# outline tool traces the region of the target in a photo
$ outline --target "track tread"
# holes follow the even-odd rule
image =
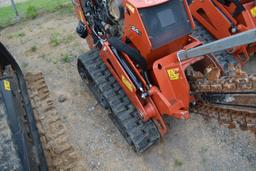
[[[42,74],[35,74],[27,73],[26,78],[29,93],[36,120],[36,124],[40,134],[40,137],[49,169],[50,170],[84,170],[78,155],[73,147],[70,142],[67,135],[66,129],[64,125],[61,120],[60,116],[55,107],[54,102],[51,98],[48,88]]]
[[[150,147],[154,144],[159,141],[160,135],[157,128],[152,120],[146,121],[148,122],[143,122],[139,116],[138,111],[134,107],[118,83],[107,68],[99,56],[99,49],[92,49],[92,50],[80,56],[79,60],[88,71],[91,76],[95,81],[104,97],[108,103],[108,108],[110,111],[110,117],[119,130],[123,135],[126,139],[129,144],[132,145],[135,151],[140,153],[144,151]]]

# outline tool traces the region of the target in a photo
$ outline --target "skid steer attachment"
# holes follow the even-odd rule
[[[239,126],[243,125],[248,128],[254,129],[255,114],[254,105],[243,105],[243,110],[238,110],[237,105],[241,102],[239,97],[248,98],[253,102],[255,98],[254,88],[255,82],[255,75],[247,75],[236,66],[232,56],[224,52],[228,49],[247,44],[255,43],[255,30],[247,32],[222,40],[205,45],[192,35],[196,25],[193,20],[187,1],[173,0],[150,1],[124,0],[93,1],[73,0],[79,21],[78,29],[83,24],[84,33],[79,32],[79,35],[87,35],[86,39],[91,50],[78,58],[78,71],[81,77],[92,91],[96,98],[103,107],[111,111],[110,116],[130,145],[138,152],[143,152],[157,142],[167,131],[167,126],[163,116],[173,117],[179,119],[189,119],[191,111],[202,112],[209,104],[214,106],[213,113],[219,110],[223,112],[218,114],[218,118],[231,117],[229,124],[237,122]],[[230,115],[235,110],[238,118],[242,118],[243,122]],[[230,110],[226,116],[223,105],[230,107],[225,111]],[[194,105],[200,107],[196,111]],[[244,88],[237,88],[238,84]]]
[[[64,125],[61,121],[59,116],[49,95],[49,91],[41,74],[28,74],[24,77],[21,70],[15,60],[0,41],[0,170],[7,171],[12,170],[37,171],[56,170],[83,169],[78,156],[68,140]]]

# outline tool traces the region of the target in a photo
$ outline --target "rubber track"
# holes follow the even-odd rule
[[[49,91],[42,74],[33,74],[29,73],[26,75],[26,79],[31,102],[35,116],[37,128],[38,128],[46,159],[48,164],[49,170],[84,170],[79,159],[79,156],[74,149],[70,142],[67,134],[66,129],[60,118],[60,116],[55,107],[54,102],[51,98]]]
[[[198,21],[194,20],[196,25],[196,28],[192,34],[192,38],[193,37],[199,40],[205,44],[208,43],[215,41],[217,40],[201,25]],[[216,60],[219,64],[224,70],[225,71],[227,70],[229,62],[231,64],[237,65],[237,62],[233,56],[234,55],[230,54],[226,51],[219,51],[221,52],[217,52],[213,53],[213,55]]]
[[[10,128],[8,124],[6,110],[2,99],[0,99],[0,170],[2,171],[21,170],[22,170],[22,166],[19,157],[12,139],[12,133]]]
[[[126,95],[118,83],[112,75],[102,60],[99,56],[99,49],[94,49],[86,53],[79,58],[79,59],[87,69],[89,73],[94,80],[106,100],[108,105],[108,109],[110,112],[110,117],[130,145],[132,145],[135,151],[140,153],[144,151],[150,147],[154,144],[159,141],[160,135],[156,126],[152,120],[145,122],[139,117],[139,113],[131,103]]]

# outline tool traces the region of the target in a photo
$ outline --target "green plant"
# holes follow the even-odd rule
[[[70,55],[66,54],[65,54],[62,59],[63,62],[65,63],[69,63],[73,61],[74,57]]]
[[[26,17],[31,18],[33,19],[37,17],[38,13],[37,10],[35,6],[30,5],[30,7],[29,5],[26,11]]]
[[[22,32],[18,32],[20,33],[17,33],[17,37],[24,37],[25,35],[26,34]]]
[[[53,61],[52,59],[53,64],[58,64],[58,60],[54,59]]]
[[[50,38],[50,40],[49,44],[53,46],[54,47],[59,46],[61,42],[60,34],[58,33],[53,33]]]
[[[176,159],[175,160],[174,165],[177,167],[179,167],[183,165],[182,161],[180,161]]]
[[[31,47],[30,50],[32,52],[36,52],[37,50],[37,45],[36,47],[35,45]]]

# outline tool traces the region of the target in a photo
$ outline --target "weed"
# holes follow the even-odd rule
[[[182,161],[180,161],[176,159],[175,160],[174,165],[177,167],[179,167],[183,165]]]
[[[35,45],[31,47],[30,50],[32,52],[36,52],[37,50],[37,45],[36,47]]]
[[[9,35],[8,38],[11,39],[15,36],[12,35]]]
[[[54,47],[59,46],[61,42],[60,34],[58,33],[53,33],[50,38],[50,40],[49,44]]]
[[[53,64],[57,64],[59,62],[55,59],[51,62],[53,62]]]
[[[24,37],[25,35],[25,33],[23,32],[19,32],[15,35],[18,37]]]
[[[70,55],[66,54],[65,54],[62,59],[63,62],[65,63],[69,63],[73,61],[74,57]]]
[[[26,17],[31,18],[33,19],[37,17],[38,13],[36,7],[35,7],[31,5],[29,6],[28,7],[26,11]]]

